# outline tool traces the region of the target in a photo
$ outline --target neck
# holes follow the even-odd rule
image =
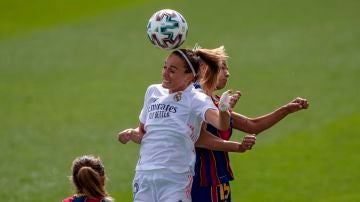
[[[189,87],[189,85],[192,85],[192,83],[187,84],[185,87],[181,87],[176,89],[167,89],[169,90],[169,94],[175,93],[180,91],[184,91],[185,89]]]

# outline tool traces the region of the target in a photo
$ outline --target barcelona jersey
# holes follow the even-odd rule
[[[82,195],[75,195],[70,197],[69,197],[63,200],[63,202],[112,202],[112,200],[110,199],[105,198],[101,199],[99,199],[87,198],[86,196]]]
[[[215,186],[224,183],[226,183],[234,179],[232,170],[230,166],[230,162],[228,152],[216,151],[200,148],[196,148],[196,156],[195,171],[195,175],[193,179],[193,187],[200,187]],[[232,132],[232,120],[229,129],[225,131],[220,131],[212,125],[207,124],[206,130],[212,134],[225,140],[229,140],[231,136]],[[217,105],[216,101],[214,105]]]

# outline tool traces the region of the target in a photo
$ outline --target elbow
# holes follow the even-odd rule
[[[228,123],[220,124],[220,125],[218,129],[222,131],[228,130],[230,126],[230,122],[226,122]]]
[[[195,142],[195,147],[200,148],[204,148],[204,144],[200,141],[199,140]]]
[[[228,130],[228,127],[218,127],[217,129],[220,131],[224,131]]]
[[[246,123],[244,128],[243,126],[243,131],[250,134],[258,134],[262,132],[263,130],[264,132],[264,128],[259,124],[255,121],[249,121],[247,122]]]

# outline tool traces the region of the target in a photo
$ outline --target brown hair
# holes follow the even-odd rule
[[[73,161],[72,168],[72,176],[71,178],[76,188],[78,194],[84,194],[88,197],[95,198],[104,198],[108,196],[105,190],[104,185],[105,175],[105,171],[100,158],[90,155],[86,155],[84,156],[78,157]]]
[[[200,48],[196,50],[195,51],[197,55],[201,58],[204,63],[202,64],[207,66],[205,73],[201,76],[199,81],[205,93],[210,94],[216,89],[217,82],[217,78],[224,61],[226,61],[228,56],[226,55],[224,46],[220,46],[220,47],[212,49],[208,49]]]
[[[227,56],[225,52],[224,46],[220,46],[219,48],[211,49],[206,49],[200,48],[195,50],[185,49],[178,49],[183,52],[191,64],[194,70],[196,75],[194,80],[199,80],[203,90],[208,94],[215,90],[216,86],[217,78],[223,61],[226,60]],[[184,62],[186,66],[186,73],[192,73],[191,67],[182,54],[176,50],[171,53],[180,57]],[[200,67],[202,65],[206,65],[206,70],[204,75],[199,75]]]
[[[198,74],[200,66],[200,59],[198,55],[193,51],[189,49],[179,49],[172,52],[172,54],[174,54],[181,58],[182,59],[184,63],[186,68],[185,73],[194,73],[195,79],[195,80],[197,79],[199,75]],[[195,72],[193,72],[188,61],[192,64],[191,65],[193,68]],[[186,58],[184,58],[184,56],[178,51],[180,51],[185,54]],[[186,57],[188,60],[187,62]]]

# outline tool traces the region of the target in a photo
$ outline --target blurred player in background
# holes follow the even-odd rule
[[[72,171],[71,182],[75,185],[76,189],[76,194],[67,198],[62,201],[64,202],[112,202],[113,200],[107,193],[105,189],[105,183],[106,177],[104,167],[102,163],[100,158],[90,155],[86,155],[84,156],[78,157],[73,161],[72,166]]]

